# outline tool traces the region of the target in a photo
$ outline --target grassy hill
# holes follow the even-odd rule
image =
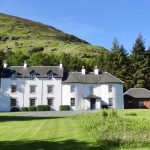
[[[7,50],[12,51],[16,51],[20,50],[24,52],[27,52],[34,49],[38,47],[42,47],[44,52],[48,53],[52,52],[57,53],[63,52],[70,53],[75,55],[76,54],[82,57],[83,58],[88,58],[98,54],[107,52],[108,51],[104,48],[99,46],[94,46],[83,40],[73,35],[70,35],[63,32],[51,26],[45,25],[41,23],[37,22],[34,22],[29,20],[16,17],[3,14],[0,13],[0,50],[7,51]]]

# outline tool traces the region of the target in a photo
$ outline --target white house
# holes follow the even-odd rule
[[[1,73],[0,98],[0,111],[9,111],[13,107],[25,107],[41,105],[50,105],[53,110],[59,110],[60,105],[69,105],[72,110],[100,109],[104,105],[106,105],[113,108],[122,109],[124,108],[123,103],[123,82],[110,74],[105,72],[100,72],[96,67],[94,72],[87,73],[83,67],[81,72],[70,72],[68,73],[64,72],[62,65],[58,66],[36,66],[28,67],[26,62],[24,62],[24,66],[15,66],[7,67],[7,64],[5,63]]]
[[[96,68],[95,67],[94,72],[86,73],[86,71],[83,67],[81,72],[69,72],[66,78],[63,82],[63,90],[62,97],[63,95],[62,104],[65,105],[70,105],[72,109],[73,110],[77,110],[96,109],[100,109],[103,105],[107,105],[109,107],[118,109],[122,109],[124,108],[123,97],[123,84],[124,82],[106,72],[101,72]]]
[[[27,67],[27,63],[25,61],[24,66],[17,66],[7,67],[4,63],[4,67],[1,73],[1,88],[0,107],[0,111],[10,111],[11,107],[15,106],[20,107],[25,107],[41,105],[49,105],[51,106],[53,110],[59,110],[59,107],[62,103],[62,84],[63,70],[62,65],[58,66],[37,66]]]

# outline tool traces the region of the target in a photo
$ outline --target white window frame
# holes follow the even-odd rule
[[[55,106],[54,105],[54,98],[52,97],[47,97],[47,105],[51,107]],[[49,105],[49,104],[48,100],[52,100],[52,105]]]
[[[47,93],[50,94],[54,93],[54,85],[47,85]],[[52,88],[52,91],[49,91],[49,88]]]
[[[34,85],[30,85],[30,94],[35,94],[36,92],[36,87],[38,86]],[[34,87],[35,87],[35,92],[31,92],[31,88]]]
[[[31,107],[35,107],[36,105],[36,99],[38,99],[34,97],[30,97],[29,99],[29,106]],[[33,100],[35,100],[35,105],[33,106],[30,105],[31,104],[31,100],[35,99]]]
[[[108,92],[111,93],[113,88],[113,87],[110,83],[108,86]]]
[[[17,92],[17,85],[11,85],[11,93],[18,93]],[[16,87],[16,91],[14,92],[12,90],[13,87]]]
[[[10,100],[10,107],[16,107],[17,105],[17,98],[11,97]],[[16,105],[15,106],[11,105],[13,103],[11,102],[13,99],[16,100]]]
[[[109,107],[113,107],[114,105],[114,99],[113,98],[109,98],[108,101],[108,105]],[[111,100],[111,104],[110,106],[110,102]]]
[[[76,103],[75,98],[71,98],[70,101],[70,106],[73,107],[77,104]],[[73,101],[75,102],[72,102]],[[72,104],[73,104],[73,105],[72,106]]]
[[[70,91],[71,93],[75,92],[76,87],[73,83],[70,87]]]

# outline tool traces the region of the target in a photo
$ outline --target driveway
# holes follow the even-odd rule
[[[62,116],[62,117],[65,116],[63,117],[67,116],[71,116],[84,113],[94,113],[100,111],[98,110],[87,110],[83,111],[50,111],[42,112],[38,111],[34,112],[26,112],[22,114],[22,113],[16,116],[22,116],[37,117],[51,117],[52,116],[56,117],[59,116],[57,117]]]

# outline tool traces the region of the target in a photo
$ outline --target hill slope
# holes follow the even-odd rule
[[[103,52],[108,52],[105,48],[97,46],[90,45],[89,43],[73,35],[71,35],[61,32],[63,31],[58,30],[55,28],[38,22],[34,22],[29,20],[16,17],[3,14],[0,13],[0,50],[8,51],[6,50],[15,51],[20,50],[26,52],[35,48],[39,47],[43,47],[45,53],[53,52],[55,53],[64,52],[69,53],[76,54],[84,58],[91,57],[93,57],[93,55],[99,54]]]

